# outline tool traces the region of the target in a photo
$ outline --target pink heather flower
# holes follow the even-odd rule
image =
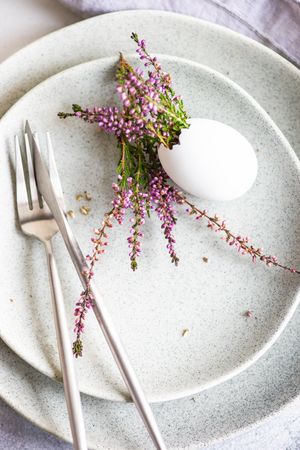
[[[275,255],[265,255],[262,248],[256,248],[251,244],[249,238],[233,234],[225,222],[216,215],[210,216],[207,211],[194,205],[179,191],[170,182],[160,163],[157,152],[160,143],[168,149],[172,149],[173,145],[178,143],[180,134],[183,128],[188,128],[187,116],[181,96],[174,92],[170,75],[163,71],[157,59],[148,53],[145,40],[141,40],[133,32],[131,38],[138,44],[136,51],[145,68],[132,67],[121,55],[116,75],[116,91],[120,106],[83,108],[78,105],[73,105],[73,113],[58,113],[61,118],[74,116],[89,123],[96,123],[101,130],[116,137],[120,156],[117,172],[118,174],[116,182],[112,183],[112,198],[110,211],[106,214],[100,226],[94,229],[94,234],[91,240],[93,247],[91,252],[86,258],[88,266],[84,272],[87,282],[87,290],[81,293],[74,310],[76,340],[72,346],[75,357],[82,356],[82,337],[86,315],[94,302],[90,292],[90,282],[94,274],[95,265],[108,246],[108,232],[115,220],[120,225],[124,223],[126,212],[130,217],[130,229],[127,241],[131,266],[133,270],[137,270],[137,262],[142,252],[143,226],[147,217],[151,211],[158,215],[166,243],[166,247],[172,262],[177,266],[179,259],[175,250],[175,242],[174,231],[177,219],[175,206],[180,205],[186,207],[187,214],[194,216],[197,221],[205,221],[208,228],[218,233],[227,244],[243,255],[249,255],[253,262],[260,261],[269,266],[276,266],[293,273],[300,273],[295,269],[281,264]]]
[[[147,77],[140,68],[132,68],[121,55],[118,71],[118,82],[116,86],[116,91],[121,102],[121,107],[96,107],[83,109],[77,105],[73,105],[74,114],[59,113],[60,117],[65,117],[72,115],[90,123],[97,123],[102,130],[110,134],[114,134],[119,139],[123,138],[130,143],[140,142],[147,136],[151,138],[156,138],[167,147],[171,148],[173,144],[178,142],[178,137],[182,128],[188,128],[187,117],[181,97],[174,94],[170,75],[161,70],[161,66],[157,61],[156,57],[151,57],[146,50],[145,41],[136,39],[133,34],[133,38],[138,45],[137,52],[146,67],[151,66],[152,70],[147,70]]]
[[[162,171],[152,178],[149,185],[150,189],[150,200],[154,203],[154,207],[159,219],[162,223],[162,228],[164,232],[165,239],[167,240],[167,246],[166,246],[172,261],[177,265],[179,261],[179,259],[176,254],[174,246],[176,241],[173,235],[173,229],[176,223],[174,204],[176,203],[177,194],[177,190],[173,187],[167,184],[167,175]]]
[[[189,205],[186,211],[189,215],[195,215],[196,221],[200,218],[205,218],[208,223],[207,227],[214,231],[223,232],[223,239],[231,246],[236,247],[238,252],[244,255],[248,254],[254,263],[258,259],[263,262],[269,267],[276,266],[292,273],[296,273],[300,274],[300,271],[297,270],[284,265],[278,262],[278,258],[274,255],[264,255],[261,247],[256,248],[249,244],[249,237],[242,237],[239,235],[236,236],[228,229],[225,221],[218,218],[218,216],[211,217],[206,210],[201,210],[190,202],[182,193],[177,192],[177,203],[182,205],[183,204]]]

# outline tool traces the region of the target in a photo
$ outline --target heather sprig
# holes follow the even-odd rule
[[[79,105],[73,104],[73,113],[58,113],[60,118],[77,117],[89,123],[96,123],[103,131],[115,135],[120,154],[119,163],[116,170],[118,175],[117,182],[113,184],[114,197],[113,202],[114,209],[113,216],[121,224],[127,209],[131,210],[132,215],[131,219],[132,225],[128,239],[129,253],[132,269],[137,270],[137,259],[141,252],[141,239],[143,235],[141,229],[145,221],[145,217],[150,215],[152,202],[161,221],[172,262],[177,264],[178,260],[174,248],[175,240],[172,233],[176,220],[172,204],[172,189],[167,186],[164,179],[165,192],[159,192],[162,182],[162,170],[158,156],[157,148],[162,144],[169,150],[179,142],[179,136],[183,128],[189,128],[188,117],[181,96],[175,94],[170,75],[162,70],[161,66],[156,57],[152,57],[147,50],[145,41],[138,38],[137,34],[133,33],[131,37],[137,45],[137,52],[144,66],[144,71],[139,67],[134,68],[120,53],[119,61],[116,71],[116,90],[121,106],[84,108]]]
[[[76,357],[82,356],[83,345],[81,337],[85,327],[85,320],[87,312],[93,305],[93,297],[90,288],[90,283],[94,275],[94,267],[100,256],[105,253],[108,242],[108,237],[107,230],[112,227],[112,218],[117,216],[118,207],[113,207],[105,216],[100,227],[94,229],[94,235],[91,239],[93,246],[92,252],[86,256],[86,260],[89,266],[83,274],[86,280],[86,289],[81,292],[79,300],[76,302],[76,306],[74,311],[75,323],[74,331],[76,335],[76,339],[73,344],[73,352]]]
[[[125,188],[127,178],[132,178],[134,182],[139,177],[139,184],[146,189],[150,180],[149,174],[158,169],[160,165],[157,154],[157,147],[162,144],[169,149],[179,142],[179,136],[183,128],[189,128],[188,117],[181,97],[175,94],[170,75],[163,71],[156,58],[150,56],[146,49],[145,40],[140,40],[134,32],[131,37],[137,44],[137,52],[146,69],[146,73],[139,67],[135,68],[120,54],[119,61],[116,72],[116,90],[121,106],[84,108],[77,104],[72,105],[73,113],[59,113],[59,118],[76,117],[90,123],[96,123],[100,129],[116,136],[120,153],[120,162],[117,172],[123,176],[123,183]]]
[[[106,213],[100,226],[94,230],[94,235],[91,240],[93,245],[91,253],[86,257],[88,268],[85,273],[87,288],[81,294],[74,311],[76,340],[73,345],[73,351],[76,357],[81,356],[83,348],[82,337],[86,315],[93,304],[93,299],[90,287],[96,263],[105,252],[108,245],[108,231],[113,225],[113,221],[122,226],[127,213],[129,215],[130,227],[127,239],[131,267],[134,272],[137,268],[142,249],[143,229],[146,220],[152,213],[158,216],[168,252],[172,263],[177,267],[179,260],[176,252],[174,230],[177,220],[176,208],[183,206],[188,214],[198,221],[204,220],[210,230],[217,232],[228,245],[237,249],[239,253],[250,256],[253,262],[260,261],[269,266],[275,266],[299,275],[300,271],[280,263],[275,256],[264,254],[263,249],[252,245],[248,237],[242,237],[230,231],[225,220],[220,219],[217,215],[211,216],[207,211],[196,206],[170,182],[160,163],[158,156],[158,147],[162,144],[168,152],[178,143],[182,129],[189,127],[187,114],[182,98],[174,92],[170,74],[164,72],[156,57],[148,53],[145,40],[140,40],[135,32],[130,36],[137,45],[136,51],[143,66],[134,68],[121,53],[116,70],[116,91],[119,105],[84,108],[77,104],[72,104],[72,112],[57,114],[61,118],[74,117],[98,126],[103,131],[115,136],[120,158],[116,169],[117,177],[112,186],[112,198],[110,210]]]
[[[222,234],[222,239],[225,240],[228,245],[236,248],[239,253],[243,255],[249,255],[254,263],[258,261],[265,263],[268,267],[275,266],[293,273],[300,274],[300,271],[280,263],[276,255],[265,255],[262,247],[256,247],[251,244],[249,237],[243,237],[230,231],[225,220],[221,219],[216,215],[212,216],[204,209],[200,209],[189,201],[183,193],[177,192],[177,202],[188,206],[186,211],[190,216],[194,216],[197,221],[203,219],[207,221],[207,227],[212,231]]]

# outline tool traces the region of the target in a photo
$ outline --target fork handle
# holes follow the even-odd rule
[[[52,249],[51,241],[44,241],[48,265],[49,277],[51,288],[53,312],[54,316],[58,348],[66,401],[73,440],[73,445],[76,450],[87,450],[87,446],[80,395],[77,383],[75,370],[73,362],[74,359],[71,347],[62,291],[61,285],[55,260]]]

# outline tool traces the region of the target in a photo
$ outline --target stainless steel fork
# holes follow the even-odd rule
[[[19,220],[22,231],[27,235],[35,237],[43,243],[46,251],[52,298],[53,311],[55,324],[57,341],[64,386],[65,395],[73,441],[74,448],[77,450],[87,450],[85,431],[82,410],[80,395],[77,384],[75,369],[73,363],[73,357],[66,317],[61,286],[57,268],[52,249],[51,239],[59,230],[53,215],[46,204],[42,199],[38,192],[35,179],[30,142],[30,137],[25,133],[25,152],[21,152],[19,140],[16,135],[15,140],[16,166],[16,184],[17,204]],[[49,173],[56,195],[59,200],[61,205],[63,205],[63,196],[58,175],[56,169],[50,138],[47,135],[47,142],[49,158]]]

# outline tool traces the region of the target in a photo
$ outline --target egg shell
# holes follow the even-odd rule
[[[218,201],[227,201],[235,199],[246,193],[252,186],[256,178],[258,167],[256,154],[251,144],[242,134],[230,126],[214,120],[199,118],[189,119],[190,127],[182,130],[180,137],[180,143],[170,150],[161,145],[158,150],[159,159],[164,169],[171,179],[183,190],[202,199]]]

